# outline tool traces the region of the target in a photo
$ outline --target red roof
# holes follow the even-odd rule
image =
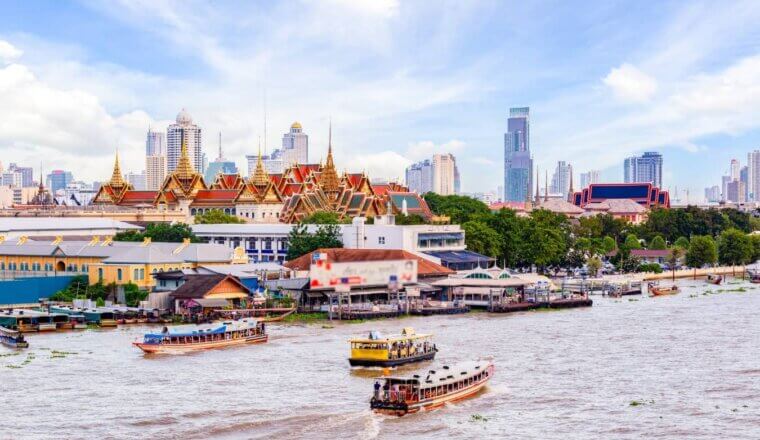
[[[332,248],[328,249],[319,249],[313,252],[326,253],[328,261],[339,263],[342,262],[356,262],[379,261],[412,259],[418,261],[418,276],[423,277],[446,276],[455,272],[450,269],[406,251],[402,250],[362,249],[353,249]],[[309,270],[311,265],[313,251],[289,262],[285,263],[285,266],[294,270]]]
[[[196,194],[192,204],[194,205],[210,203],[211,204],[218,204],[227,203],[232,204],[234,200],[239,192],[239,190],[234,189],[232,190],[199,190]]]
[[[376,195],[380,196],[384,196],[391,190],[390,185],[386,184],[373,184],[372,187]]]
[[[502,208],[516,210],[525,210],[526,202],[500,202],[489,205],[489,208],[494,211],[502,209]]]
[[[157,194],[157,191],[126,191],[123,196],[120,203],[124,203],[133,202],[133,203],[140,202],[152,203],[155,198]]]
[[[630,252],[631,256],[646,258],[666,258],[671,255],[671,250],[666,250],[668,249],[663,250],[643,249],[632,249]]]

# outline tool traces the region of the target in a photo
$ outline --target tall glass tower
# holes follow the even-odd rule
[[[520,107],[510,109],[504,141],[504,200],[512,202],[523,202],[529,199],[533,187],[532,174],[533,162],[530,151],[529,122],[529,107]]]

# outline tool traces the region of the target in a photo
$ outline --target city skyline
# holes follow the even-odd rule
[[[713,166],[760,147],[760,102],[756,80],[760,65],[751,25],[760,19],[760,8],[751,2],[728,2],[715,12],[709,3],[664,3],[656,11],[632,10],[628,4],[590,6],[594,14],[583,14],[570,4],[545,10],[541,5],[514,5],[509,8],[525,19],[520,30],[496,25],[505,5],[473,3],[435,9],[392,1],[238,6],[196,4],[190,8],[121,3],[106,7],[95,3],[69,4],[65,15],[55,3],[44,9],[22,4],[6,5],[0,21],[0,77],[13,87],[0,88],[0,97],[8,104],[0,117],[9,122],[0,133],[0,145],[7,159],[36,169],[42,157],[42,170],[67,169],[84,181],[99,180],[95,170],[108,167],[113,151],[120,150],[126,171],[140,172],[144,167],[145,128],[164,129],[185,106],[207,133],[224,133],[226,155],[244,170],[246,154],[255,154],[259,135],[266,154],[272,152],[285,128],[295,119],[310,127],[312,162],[326,155],[327,124],[331,116],[335,125],[334,154],[353,166],[389,179],[403,179],[404,168],[434,153],[450,151],[458,157],[464,192],[489,191],[503,185],[503,135],[509,107],[531,106],[532,148],[536,168],[551,169],[560,159],[573,163],[575,170],[599,169],[601,181],[622,181],[619,164],[626,157],[656,150],[667,157],[663,180],[666,186],[699,194],[709,182],[719,181],[726,168]],[[317,60],[326,54],[334,61],[326,65]],[[206,145],[203,152],[212,159],[214,147]],[[637,32],[628,31],[632,22],[640,25]],[[114,38],[93,38],[105,31]],[[85,156],[89,167],[77,166]],[[240,16],[251,17],[244,23],[234,19]],[[34,116],[35,124],[20,123]]]

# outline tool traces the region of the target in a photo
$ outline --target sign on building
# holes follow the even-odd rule
[[[339,285],[356,286],[386,286],[392,283],[397,283],[400,287],[405,284],[417,282],[417,260],[399,260],[341,263],[333,263],[322,259],[318,259],[310,265],[310,288],[318,289],[334,288]]]

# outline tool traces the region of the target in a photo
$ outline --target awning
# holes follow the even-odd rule
[[[434,251],[424,252],[427,254],[439,258],[443,264],[468,263],[478,263],[482,262],[485,263],[495,261],[494,258],[483,255],[472,251],[464,250],[460,251]]]
[[[419,233],[418,238],[422,240],[427,239],[447,239],[458,240],[463,238],[463,234],[459,233]]]
[[[196,299],[191,299],[186,301],[185,304],[186,307],[199,306],[206,308],[220,308],[230,305],[229,301],[225,299],[217,299],[201,298]]]

